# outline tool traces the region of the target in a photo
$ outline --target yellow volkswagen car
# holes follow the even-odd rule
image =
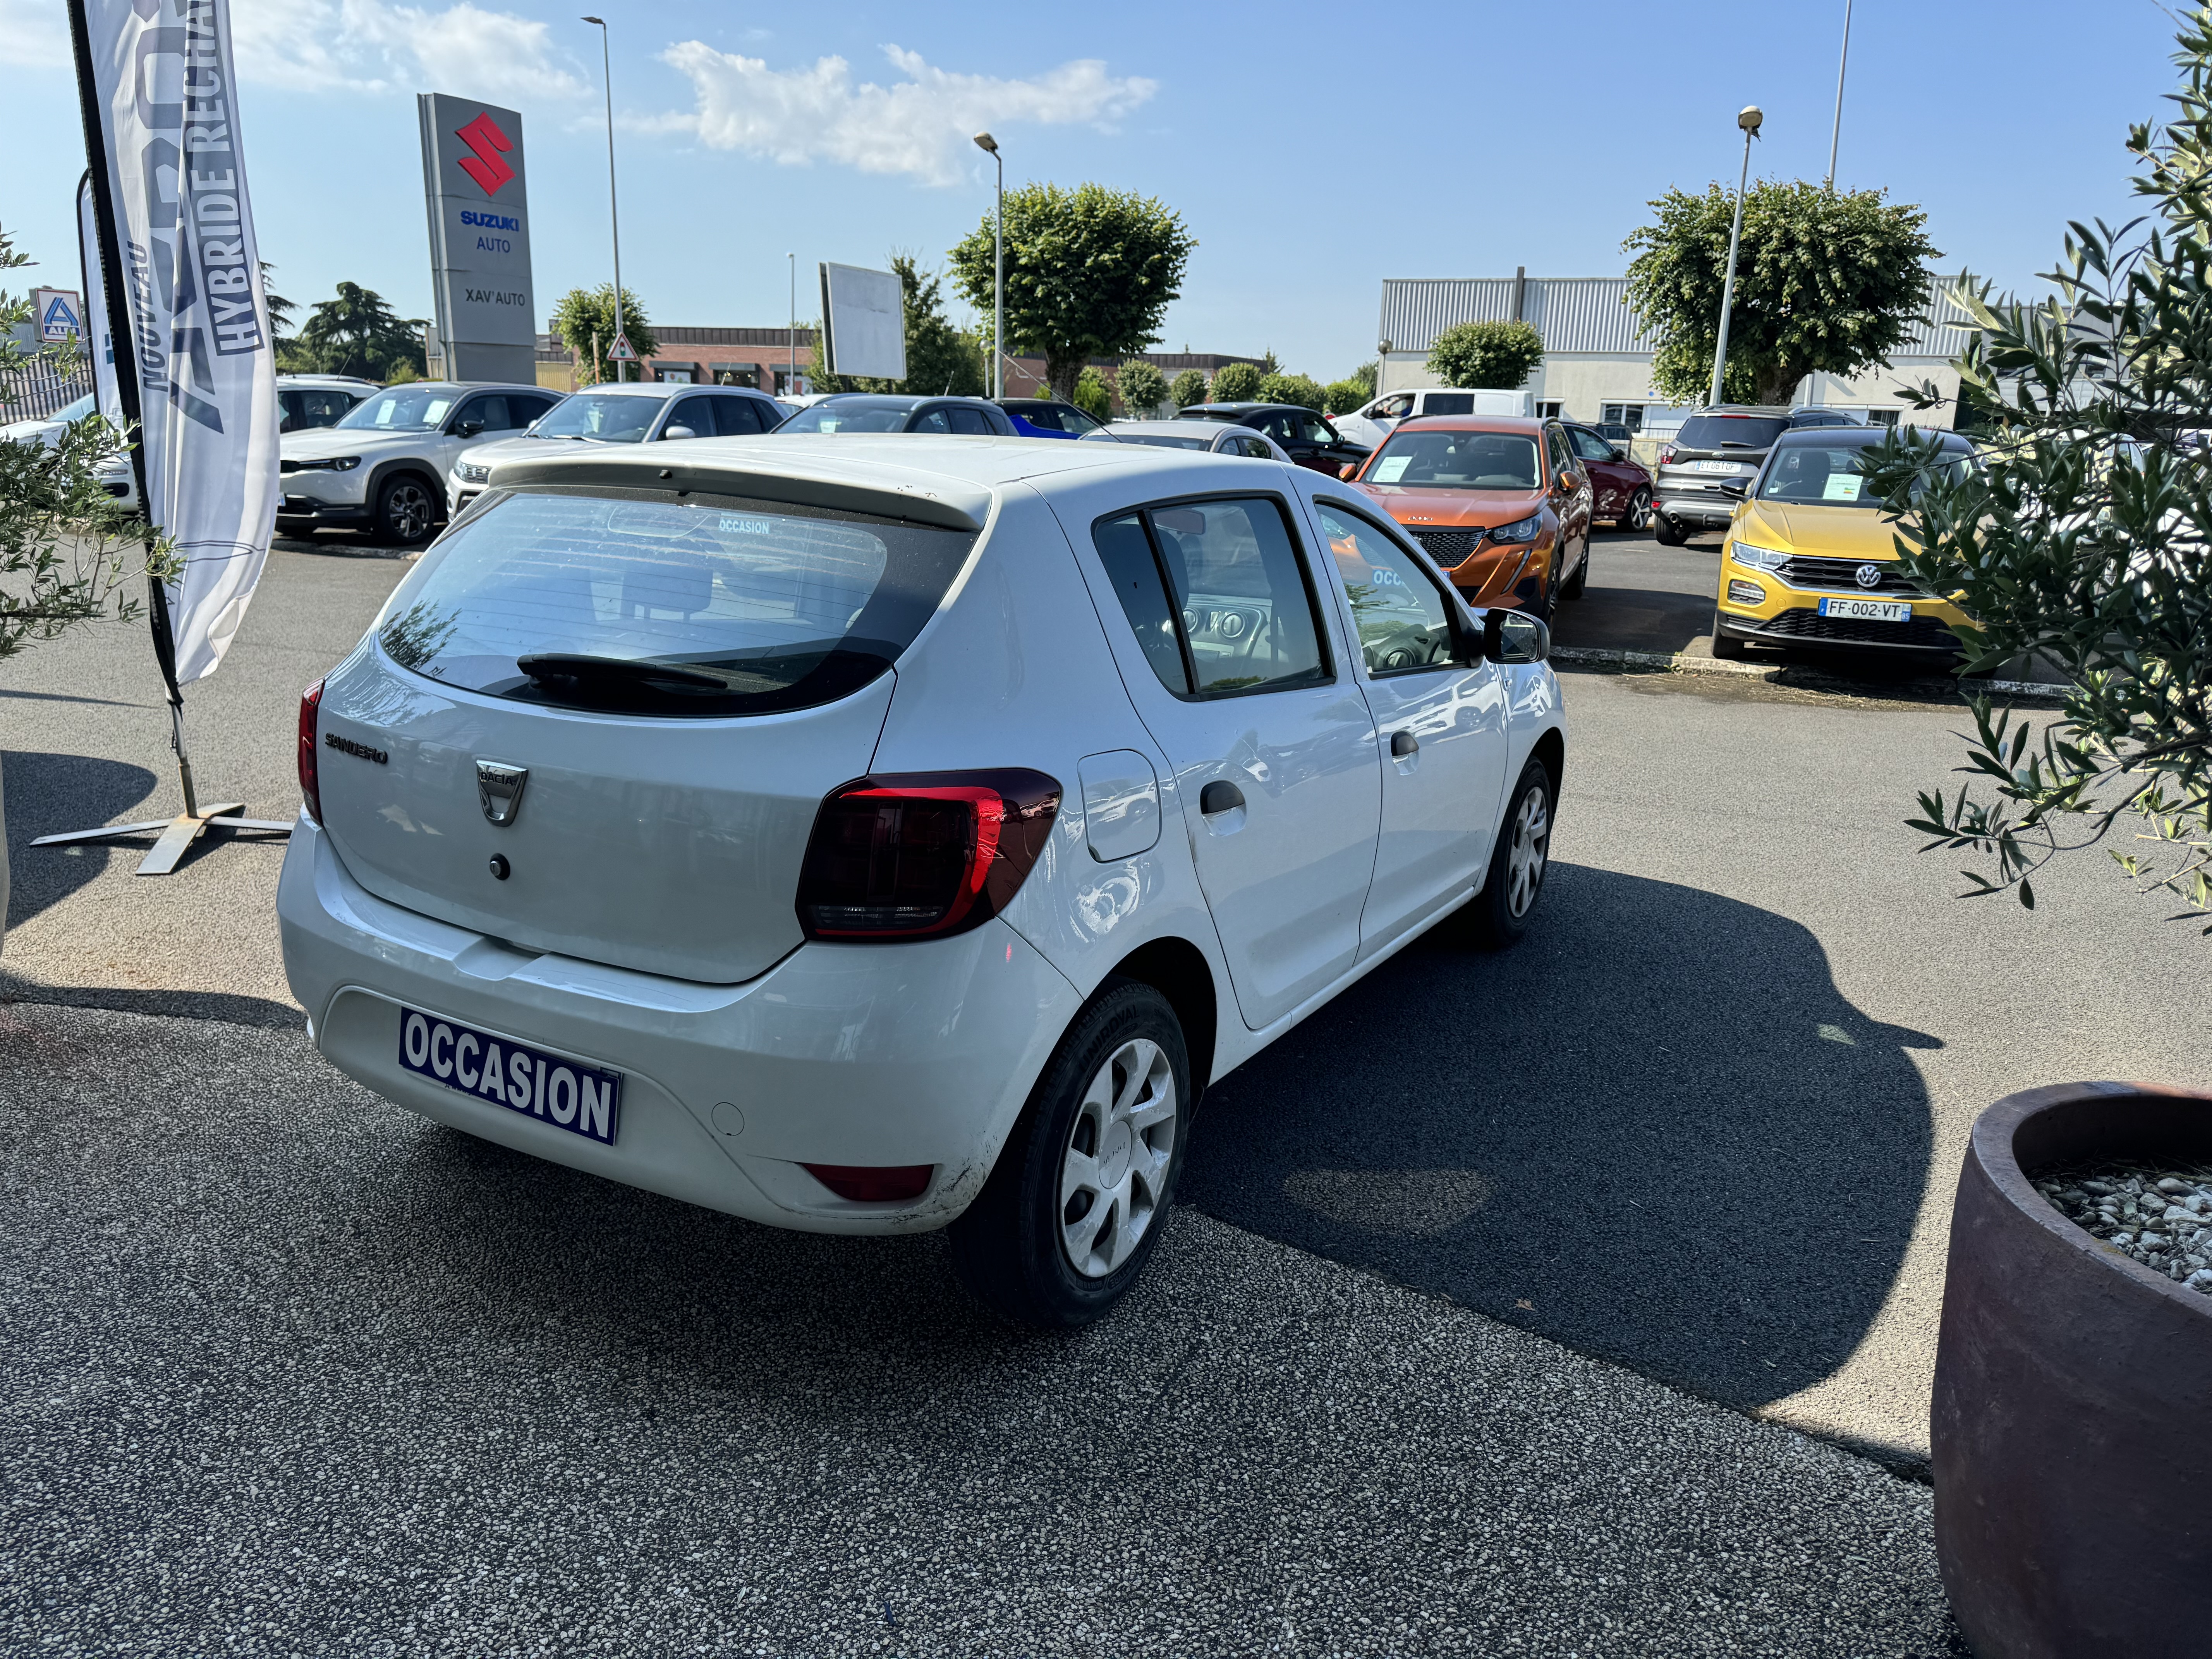
[[[1883,519],[1858,467],[1862,452],[1882,441],[1887,428],[1828,428],[1793,430],[1780,436],[1729,522],[1717,586],[1711,651],[1719,659],[1741,659],[1750,644],[1954,653],[1960,647],[1948,626],[1971,624],[1955,605],[1920,594],[1898,565],[1893,525]],[[1973,450],[1965,436],[1937,433],[1943,457],[1966,465]]]

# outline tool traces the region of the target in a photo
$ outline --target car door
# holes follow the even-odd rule
[[[1563,428],[1556,423],[1547,423],[1545,428],[1548,466],[1552,479],[1552,501],[1560,525],[1561,559],[1553,579],[1555,584],[1565,581],[1571,574],[1574,566],[1565,562],[1571,556],[1577,564],[1586,559],[1592,514],[1590,483],[1574,458]]]
[[[1620,516],[1634,489],[1634,470],[1617,459],[1613,446],[1596,432],[1585,428],[1571,427],[1565,428],[1574,454],[1590,479],[1593,495],[1592,512],[1595,518],[1611,519]]]
[[[1109,628],[1132,700],[1168,760],[1198,876],[1218,932],[1239,1012],[1247,1026],[1261,1029],[1289,1013],[1355,965],[1379,822],[1381,780],[1372,719],[1348,665],[1336,607],[1326,609],[1291,505],[1275,495],[1254,491],[1105,509],[1110,485],[1069,496],[1060,510],[1072,538],[1096,551],[1085,569],[1103,616],[1120,612],[1128,626]],[[1097,502],[1101,514],[1090,525],[1067,522],[1072,505]]]
[[[1361,957],[1378,951],[1474,886],[1486,865],[1498,818],[1509,752],[1505,690],[1498,667],[1482,658],[1469,621],[1447,592],[1442,576],[1368,514],[1342,500],[1316,496],[1311,505],[1321,542],[1328,550],[1335,595],[1345,607],[1359,648],[1358,673],[1376,725],[1382,802],[1375,867],[1361,918]]]
[[[434,453],[427,457],[436,467],[441,478],[449,471],[460,453],[470,448],[514,435],[515,426],[510,417],[507,396],[502,392],[475,393],[463,399],[428,444]]]

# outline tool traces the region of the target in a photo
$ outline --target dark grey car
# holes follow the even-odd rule
[[[1690,534],[1724,529],[1744,491],[1727,492],[1723,485],[1748,486],[1782,433],[1802,427],[1854,425],[1861,423],[1839,410],[1819,408],[1721,404],[1692,413],[1673,440],[1662,447],[1655,476],[1652,525],[1654,537],[1664,545],[1680,545]]]

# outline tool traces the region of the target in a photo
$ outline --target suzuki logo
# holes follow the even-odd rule
[[[516,817],[529,772],[526,768],[479,759],[475,763],[480,799],[484,817],[492,825],[503,827],[512,824]]]
[[[472,155],[458,158],[458,165],[489,195],[494,195],[517,175],[501,158],[501,153],[513,149],[513,143],[486,111],[454,133],[475,152]]]
[[[1859,565],[1855,574],[1856,581],[1862,588],[1872,590],[1879,586],[1882,579],[1882,574],[1879,565],[1869,562]]]

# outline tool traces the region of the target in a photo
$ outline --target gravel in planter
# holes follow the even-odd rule
[[[2104,1163],[2067,1170],[2035,1179],[2037,1190],[2068,1218],[2139,1262],[2196,1291],[2212,1295],[2212,1170],[2167,1167],[2141,1164]]]

